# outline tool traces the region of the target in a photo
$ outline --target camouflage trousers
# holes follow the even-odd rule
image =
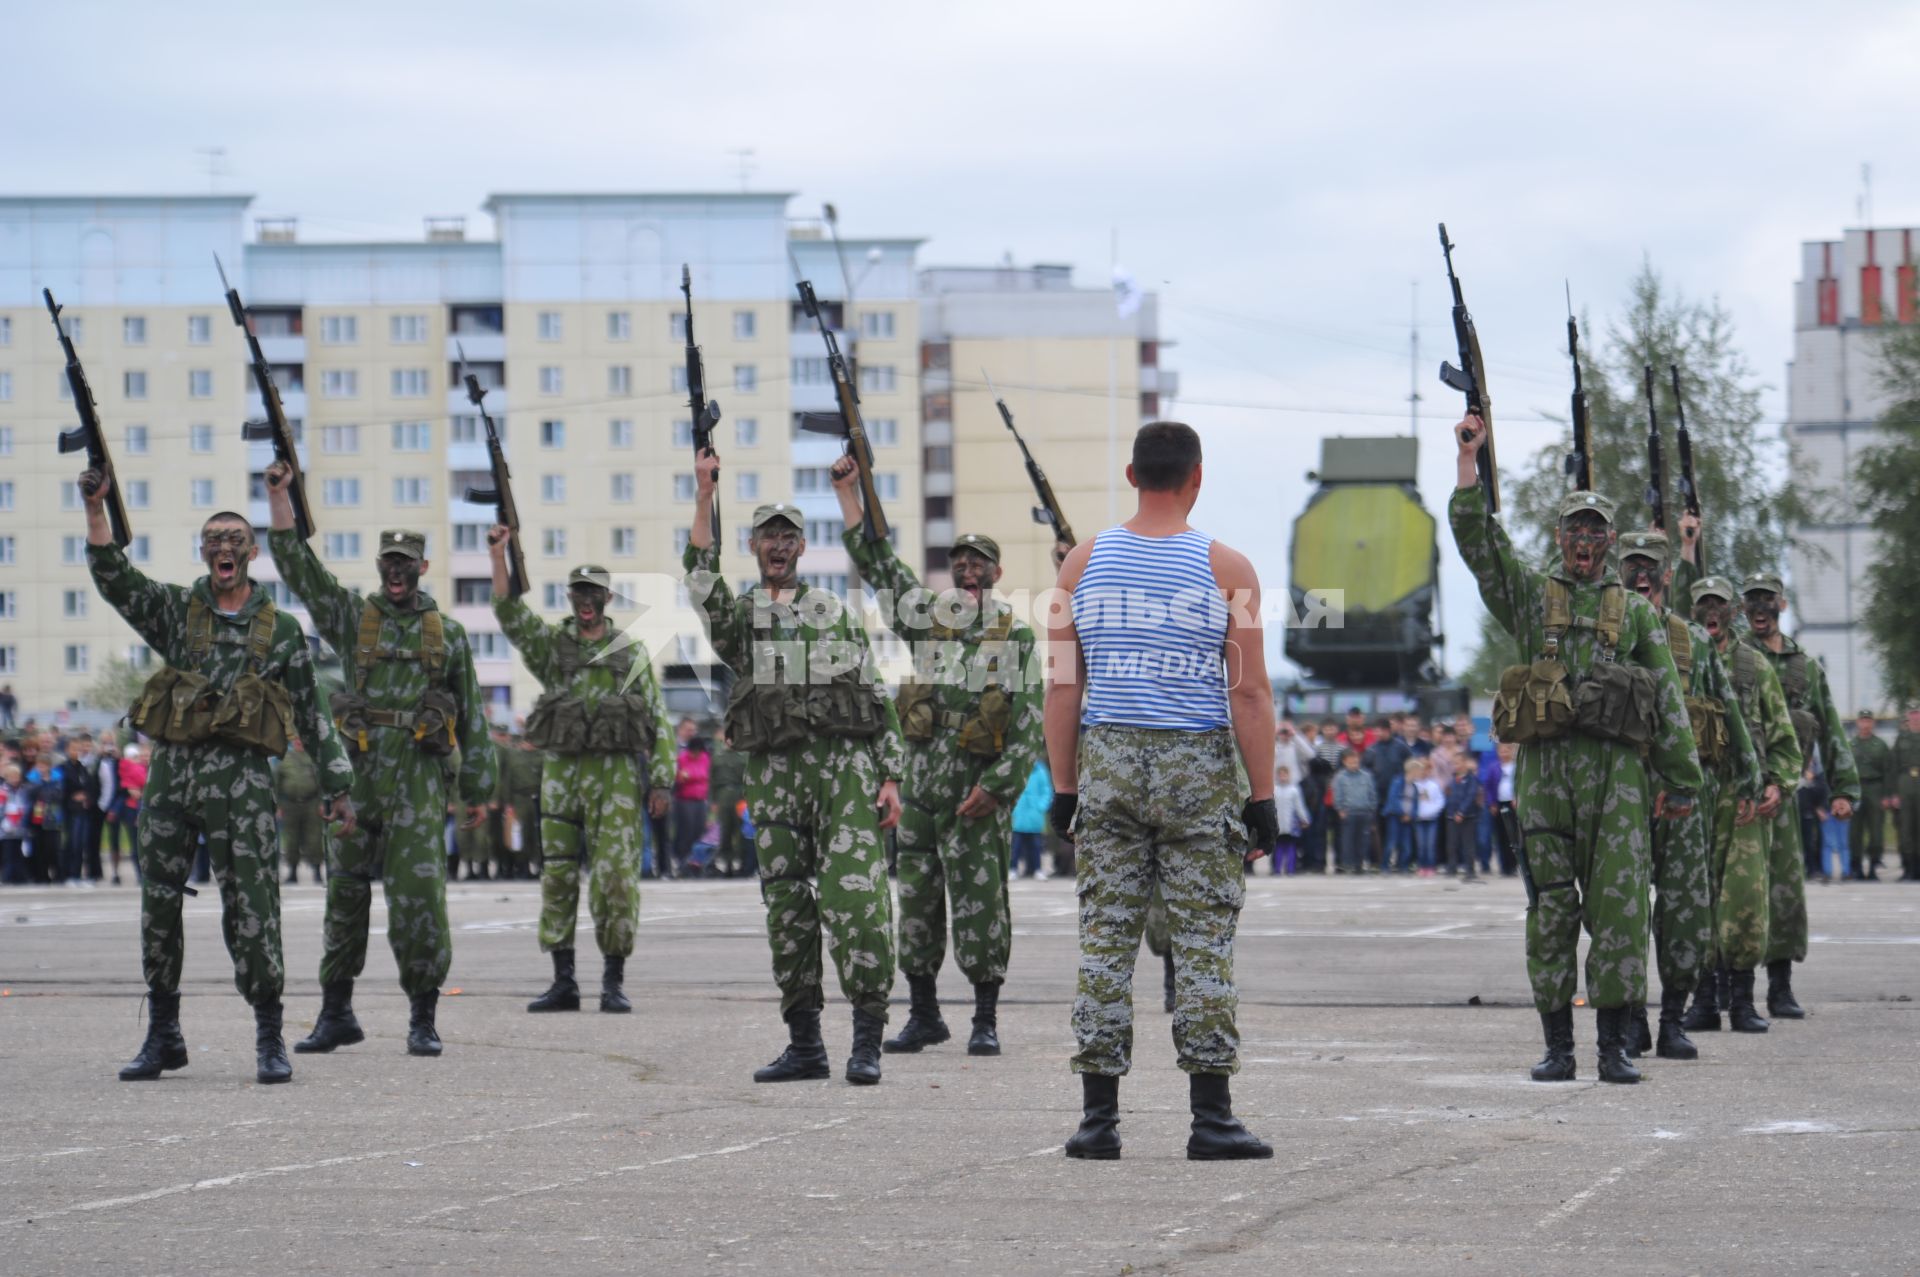
[[[1591,938],[1585,970],[1588,1002],[1596,1008],[1612,1009],[1646,1001],[1651,792],[1645,765],[1631,748],[1582,736],[1571,736],[1522,746],[1517,764],[1516,803],[1526,854],[1540,902],[1527,915],[1527,965],[1537,1009],[1545,1014],[1571,1005],[1578,985],[1578,943],[1583,926]]]
[[[1887,815],[1881,803],[1890,796],[1885,786],[1863,782],[1861,802],[1855,806],[1854,816],[1848,823],[1848,840],[1854,875],[1863,876],[1872,868],[1877,868],[1884,858]]]
[[[452,951],[445,895],[447,856],[445,838],[448,792],[440,758],[416,753],[392,776],[357,776],[354,795],[359,822],[350,836],[329,838],[327,893],[320,975],[322,986],[359,978],[367,960],[372,884],[381,882],[388,911],[387,939],[396,961],[401,987],[410,997],[439,989],[451,965]]]
[[[1743,826],[1737,823],[1738,798],[1724,789],[1718,796],[1713,838],[1712,864],[1715,911],[1714,963],[1736,970],[1749,970],[1759,965],[1764,957],[1769,919],[1768,896],[1768,820],[1757,819]]]
[[[1717,817],[1719,782],[1709,777],[1688,816],[1677,820],[1654,818],[1651,827],[1651,878],[1654,894],[1651,935],[1662,991],[1693,992],[1712,955],[1714,923],[1711,878],[1712,827]]]
[[[325,851],[324,824],[317,801],[297,801],[282,808],[280,839],[283,856],[289,865],[304,864],[317,867],[323,863]]]
[[[477,827],[469,829],[463,827],[466,818],[464,812],[456,808],[456,826],[454,832],[454,847],[457,858],[470,872],[474,867],[489,866],[500,877],[508,859],[501,836],[502,828],[500,813],[491,811]]]
[[[256,770],[234,774],[234,769],[208,771],[176,765],[176,774],[194,778],[166,793],[146,792],[138,817],[141,877],[142,973],[149,989],[169,993],[178,991],[184,958],[183,899],[202,834],[222,904],[222,935],[233,966],[236,990],[252,1005],[279,1002],[284,989],[279,878],[279,856],[274,797],[264,758]]]
[[[1795,795],[1789,791],[1769,824],[1768,863],[1768,922],[1765,961],[1770,962],[1779,960],[1806,961],[1809,930],[1803,851],[1800,835],[1799,810]]]
[[[903,813],[898,832],[899,965],[907,975],[936,975],[945,961],[948,909],[951,913],[955,962],[968,981],[975,984],[1005,981],[1012,941],[1006,855],[1011,842],[1011,805],[1002,802],[987,815],[971,820],[956,811],[986,769],[987,762],[958,749],[952,737],[943,735],[930,742],[909,744],[908,780],[902,786]]]
[[[891,904],[885,850],[874,803],[880,783],[872,750],[865,740],[820,736],[790,749],[748,755],[745,798],[756,829],[756,847],[775,980],[780,990],[782,1014],[824,1005],[822,943],[830,944],[842,991],[856,1009],[886,1020],[895,967]]]
[[[1156,876],[1149,898],[1144,931],[1145,944],[1149,952],[1155,956],[1163,958],[1171,952],[1170,920],[1163,891]]]
[[[1232,734],[1223,729],[1199,733],[1099,725],[1087,730],[1080,741],[1076,848],[1080,959],[1071,1023],[1079,1046],[1070,1063],[1074,1072],[1118,1076],[1129,1072],[1133,1042],[1132,977],[1156,884],[1163,894],[1176,973],[1172,1031],[1179,1068],[1191,1074],[1232,1074],[1238,1070],[1237,993],[1233,981],[1233,942],[1244,897],[1245,830],[1239,815],[1244,798]]]
[[[603,955],[625,957],[633,953],[638,923],[640,896],[639,876],[646,790],[644,755],[602,754],[550,755],[544,766],[541,790],[541,843],[545,856],[541,877],[541,911],[538,935],[541,952],[574,948],[582,870],[587,876],[589,909],[597,945]]]

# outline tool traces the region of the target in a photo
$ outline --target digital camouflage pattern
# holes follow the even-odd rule
[[[897,835],[899,902],[899,963],[907,975],[936,975],[945,961],[949,908],[956,965],[971,984],[1004,982],[1011,953],[1012,925],[1006,866],[1013,808],[1043,748],[1036,636],[1025,622],[1013,621],[1002,639],[992,633],[1011,606],[989,598],[955,639],[932,636],[927,609],[905,601],[926,593],[913,570],[899,559],[889,542],[870,543],[857,526],[844,533],[844,543],[863,580],[897,601],[889,626],[913,648],[916,675],[934,684],[935,711],[964,716],[974,709],[980,688],[995,674],[1005,679],[1013,698],[1004,751],[991,760],[960,748],[953,727],[938,727],[930,741],[906,740],[906,774],[899,786],[904,810]],[[963,818],[956,810],[977,785],[996,799],[995,809],[980,818]]]
[[[1228,728],[1197,732],[1104,725],[1086,729],[1080,737],[1076,855],[1080,952],[1076,994],[1071,1018],[1078,1045],[1070,1064],[1073,1072],[1119,1076],[1129,1072],[1133,1043],[1133,974],[1156,884],[1163,895],[1175,968],[1175,1004],[1172,1032],[1179,1067],[1187,1073],[1232,1074],[1238,1070],[1237,993],[1233,978],[1233,944],[1244,896],[1245,828],[1240,815],[1248,794],[1232,733]]]
[[[269,757],[262,752],[216,740],[197,744],[155,743],[138,819],[142,903],[141,936],[143,975],[151,991],[177,992],[184,955],[183,893],[202,834],[221,896],[223,934],[241,994],[253,1005],[279,1002],[284,986],[280,922],[279,863],[275,789]],[[237,616],[227,617],[214,610],[207,577],[188,588],[155,582],[135,568],[118,545],[88,545],[89,569],[103,599],[169,664],[206,675],[215,688],[228,688],[246,667],[252,621],[268,597],[257,585]],[[348,791],[353,773],[320,699],[310,650],[297,622],[283,611],[276,615],[264,676],[291,692],[298,733],[313,753],[328,800]],[[186,617],[190,598],[199,597],[211,611],[214,643],[196,670],[189,665]]]
[[[1774,820],[1759,817],[1741,827],[1734,823],[1734,794],[1721,794],[1722,817],[1715,834],[1725,831],[1725,844],[1716,841],[1714,860],[1716,903],[1716,947],[1719,962],[1733,970],[1749,970],[1764,963],[1770,924],[1770,858]],[[1753,659],[1753,684],[1743,689],[1736,685],[1735,693],[1758,756],[1762,788],[1769,783],[1779,786],[1783,810],[1797,810],[1794,796],[1801,777],[1802,758],[1782,688],[1769,662]],[[1732,681],[1738,640],[1731,638],[1718,650]],[[1796,822],[1789,841],[1795,856],[1799,855],[1799,836]]]
[[[645,645],[630,641],[610,621],[599,641],[580,640],[573,616],[549,626],[518,597],[496,596],[493,602],[502,629],[536,679],[550,692],[564,689],[592,711],[611,695],[642,695],[650,705],[655,732],[649,755],[610,752],[548,753],[545,758],[540,791],[542,866],[539,941],[542,952],[574,948],[582,866],[587,873],[589,911],[602,955],[624,957],[633,953],[641,898],[639,880],[646,798],[650,787],[669,791],[674,781],[674,753],[663,694]],[[631,655],[634,682],[626,689],[618,669],[597,659],[617,644]],[[568,679],[554,653],[560,635],[579,644],[580,666]]]
[[[408,729],[370,728],[366,753],[355,753],[354,803],[359,820],[351,836],[331,838],[320,981],[327,986],[359,977],[366,961],[373,882],[381,881],[388,910],[387,937],[397,964],[401,987],[410,997],[440,989],[452,962],[452,938],[445,905],[446,852],[444,831],[450,797],[445,757],[423,752]],[[271,554],[288,588],[305,603],[317,631],[341,657],[347,686],[355,684],[359,625],[368,598],[338,582],[299,535],[290,529],[270,533]],[[442,615],[446,663],[440,680],[456,702],[455,732],[461,756],[457,782],[458,800],[464,807],[484,803],[494,789],[496,762],[467,634],[457,621]],[[366,673],[365,696],[374,710],[412,712],[430,685],[421,661],[378,659]],[[382,615],[378,640],[381,647],[419,653],[422,643],[422,616],[438,607],[424,592],[406,612],[376,593],[370,602]]]
[[[1646,761],[1625,745],[1575,733],[1519,747],[1515,806],[1539,900],[1526,919],[1528,966],[1537,1009],[1545,1014],[1571,1005],[1578,984],[1577,949],[1583,926],[1592,937],[1586,968],[1588,1002],[1606,1010],[1645,1001],[1649,925],[1650,825],[1656,786],[1672,796],[1697,797],[1703,781],[1679,680],[1668,648],[1666,623],[1643,598],[1628,591],[1617,660],[1653,670],[1657,685],[1656,724]],[[1522,662],[1538,659],[1545,649],[1545,581],[1559,569],[1540,570],[1523,564],[1487,508],[1483,487],[1455,491],[1448,510],[1456,542],[1490,613],[1517,641]],[[1594,626],[1604,585],[1620,583],[1611,568],[1594,582],[1566,581],[1574,620],[1559,648],[1570,679],[1579,679],[1597,660],[1600,646]]]
[[[1786,959],[1803,963],[1807,955],[1809,931],[1804,861],[1799,832],[1799,811],[1793,795],[1800,782],[1799,770],[1783,791],[1786,797],[1772,819],[1769,850],[1769,925],[1765,962]],[[1844,797],[1857,805],[1860,797],[1859,781],[1850,748],[1821,664],[1808,655],[1805,664],[1809,683],[1803,707],[1815,716],[1814,738],[1833,798]],[[1784,689],[1784,669],[1791,655],[1805,652],[1795,640],[1782,634],[1782,650],[1776,654],[1748,633],[1741,639],[1767,658]]]
[[[782,1014],[823,1004],[821,943],[830,942],[843,993],[856,1009],[885,1021],[894,972],[891,896],[875,799],[882,782],[905,777],[905,755],[892,701],[884,701],[884,730],[871,738],[816,737],[786,749],[747,753],[744,794],[756,828],[756,848],[776,983],[782,992]],[[740,679],[755,676],[756,612],[771,619],[763,641],[792,644],[804,641],[798,615],[821,603],[801,584],[788,604],[773,604],[761,588],[737,598],[720,576],[717,549],[688,546],[684,555],[689,592],[699,604],[712,646]],[[864,629],[845,607],[833,607],[829,625],[816,628],[820,641],[855,645],[871,678],[874,666]]]
[[[1164,893],[1156,876],[1149,897],[1144,932],[1145,943],[1149,952],[1156,957],[1165,958],[1171,951],[1170,922]]]
[[[281,819],[280,836],[283,854],[289,864],[306,864],[317,868],[324,862],[324,822],[321,812],[321,797],[318,770],[311,755],[300,748],[293,748],[274,765],[276,797]]]

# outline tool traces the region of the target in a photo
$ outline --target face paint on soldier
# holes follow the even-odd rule
[[[1622,560],[1622,575],[1628,588],[1638,593],[1657,608],[1662,605],[1666,582],[1666,574],[1657,560],[1640,555],[1629,555]]]
[[[1730,601],[1710,595],[1697,600],[1693,609],[1693,619],[1704,627],[1716,644],[1720,644],[1724,636],[1730,633],[1733,610]]]
[[[608,590],[595,586],[577,584],[569,587],[568,592],[569,603],[578,629],[583,636],[594,636],[607,619]]]
[[[1001,577],[1003,570],[984,555],[974,550],[962,548],[954,552],[950,558],[950,567],[955,587],[969,594],[977,602]]]
[[[1756,637],[1765,640],[1778,633],[1780,614],[1784,609],[1779,596],[1769,591],[1752,591],[1745,595],[1744,601],[1746,614],[1752,631]]]
[[[1582,511],[1561,522],[1557,536],[1565,568],[1575,580],[1588,581],[1597,579],[1604,569],[1607,549],[1612,545],[1615,533],[1605,519],[1594,513]]]
[[[427,563],[404,554],[383,554],[377,561],[378,572],[384,594],[388,601],[402,607],[411,604],[418,590],[419,581]]]
[[[776,519],[769,521],[754,532],[750,540],[750,547],[758,564],[763,584],[772,589],[787,589],[795,585],[798,563],[806,547],[804,535],[785,520]]]
[[[208,568],[212,590],[216,597],[244,595],[249,591],[248,566],[258,554],[258,547],[249,524],[230,516],[216,516],[203,525],[201,546],[202,558]]]

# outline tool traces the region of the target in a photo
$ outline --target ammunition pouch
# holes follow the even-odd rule
[[[238,677],[232,687],[215,705],[211,721],[211,735],[226,742],[246,746],[277,758],[285,754],[295,733],[291,694],[282,685],[250,672]]]
[[[1511,666],[1503,670],[1493,707],[1492,728],[1497,739],[1505,743],[1526,744],[1560,737],[1573,728],[1575,711],[1567,670],[1560,660],[1550,656],[1528,664]]]
[[[414,716],[413,739],[424,754],[442,756],[452,754],[457,745],[456,728],[459,712],[458,703],[448,689],[435,687],[423,693]]]
[[[1704,768],[1713,768],[1726,757],[1731,745],[1725,704],[1716,698],[1687,696],[1685,702],[1700,762]]]
[[[1004,750],[1012,716],[1013,700],[1008,690],[996,684],[985,687],[978,699],[974,711],[959,728],[958,742],[962,750],[979,757],[995,758]]]
[[[1652,741],[1657,723],[1657,683],[1652,670],[1605,661],[1595,665],[1576,685],[1574,701],[1574,729],[1582,734],[1644,750]]]
[[[403,731],[409,734],[422,752],[432,756],[449,756],[455,749],[458,707],[451,693],[443,689],[430,689],[422,695],[418,710],[408,711],[373,709],[366,697],[354,691],[344,691],[332,694],[329,703],[333,719],[350,754],[363,754],[371,750],[372,732],[379,729]]]
[[[581,699],[565,690],[543,692],[528,715],[524,732],[525,738],[537,748],[562,753],[581,753],[587,749],[589,718],[587,707]]]
[[[128,721],[136,731],[156,741],[173,744],[198,744],[211,739],[215,697],[210,681],[203,675],[167,665],[150,677],[129,711]]]
[[[904,738],[920,744],[935,738],[938,714],[935,702],[935,686],[932,682],[910,681],[899,686],[895,696],[895,705]]]
[[[793,747],[815,736],[870,738],[884,730],[884,711],[877,691],[861,680],[858,671],[849,671],[822,685],[757,684],[746,677],[735,682],[726,713],[725,729],[732,748],[746,752],[771,752]],[[932,705],[927,706],[928,723],[932,722]]]
[[[814,733],[826,736],[839,736],[864,739],[878,735],[884,729],[884,711],[878,691],[862,680],[859,671],[847,671],[833,677],[829,683],[805,688],[806,717]]]

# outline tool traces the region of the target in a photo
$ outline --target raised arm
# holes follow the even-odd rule
[[[112,485],[112,477],[90,470],[79,478],[87,520],[87,554],[90,573],[103,599],[116,610],[153,650],[161,653],[170,663],[181,658],[174,644],[184,635],[184,616],[188,594],[184,588],[155,582],[139,571],[113,539],[105,504]]]
[[[1519,638],[1519,619],[1526,614],[1527,600],[1533,592],[1533,574],[1520,563],[1503,528],[1495,521],[1488,507],[1485,489],[1478,481],[1476,458],[1485,437],[1485,429],[1479,418],[1469,415],[1458,426],[1457,485],[1449,505],[1449,519],[1460,554],[1474,574],[1484,605],[1505,630]]]
[[[270,553],[286,587],[305,604],[316,630],[339,654],[348,654],[356,645],[358,622],[365,601],[346,587],[321,563],[308,542],[297,533],[289,491],[291,471],[283,462],[274,462],[265,473],[272,524],[269,539]]]

